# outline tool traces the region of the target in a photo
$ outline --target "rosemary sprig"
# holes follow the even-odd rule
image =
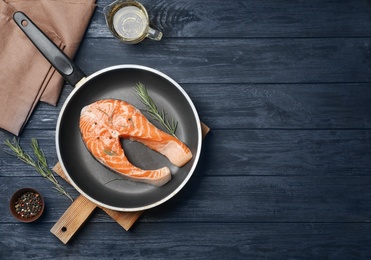
[[[3,150],[7,153],[16,157],[20,160],[29,165],[33,167],[40,175],[54,184],[53,188],[62,194],[66,196],[72,201],[73,201],[72,197],[70,196],[68,192],[64,190],[63,186],[58,182],[53,173],[49,168],[47,162],[46,158],[43,152],[39,146],[37,139],[33,138],[31,140],[31,144],[30,144],[34,154],[37,159],[37,161],[32,158],[29,154],[24,151],[20,145],[18,140],[14,137],[12,142],[8,139],[3,143],[11,149],[12,153]]]
[[[134,88],[137,93],[139,99],[147,108],[147,112],[156,120],[161,123],[166,130],[172,135],[176,137],[175,133],[177,128],[178,123],[173,119],[172,118],[170,122],[166,117],[166,114],[163,108],[161,111],[158,110],[156,105],[152,99],[149,95],[146,88],[141,82],[137,83],[135,88]]]

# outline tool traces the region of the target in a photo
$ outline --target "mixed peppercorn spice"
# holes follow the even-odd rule
[[[24,218],[30,218],[35,216],[41,211],[42,207],[42,200],[39,194],[37,193],[32,192],[28,191],[23,194],[15,203],[15,210],[17,214]]]

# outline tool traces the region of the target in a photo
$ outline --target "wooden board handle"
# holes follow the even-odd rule
[[[53,227],[51,228],[50,232],[60,239],[65,245],[85,222],[97,206],[92,202],[84,197],[85,196],[80,195],[70,206],[61,217]]]

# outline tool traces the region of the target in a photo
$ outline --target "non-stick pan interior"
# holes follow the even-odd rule
[[[182,89],[172,80],[163,74],[151,69],[133,65],[135,66],[118,66],[109,68],[91,75],[83,85],[72,92],[62,109],[57,128],[57,147],[59,159],[68,176],[76,188],[90,199],[101,205],[115,210],[128,211],[146,209],[157,205],[167,200],[183,187],[193,172],[197,163],[201,146],[201,131],[198,116],[191,101]],[[147,184],[130,181],[106,168],[93,158],[86,148],[82,140],[79,128],[79,119],[81,110],[84,106],[101,99],[110,98],[124,100],[139,108],[153,124],[162,129],[161,125],[150,117],[145,111],[145,106],[138,100],[134,87],[139,82],[143,83],[160,110],[164,109],[168,118],[172,118],[178,122],[177,137],[185,143],[191,150],[193,154],[192,160],[184,166],[179,168],[171,164],[167,158],[138,143],[127,140],[122,140],[123,147],[128,158],[134,165],[144,169],[153,169],[168,166],[172,173],[172,180],[160,188]]]

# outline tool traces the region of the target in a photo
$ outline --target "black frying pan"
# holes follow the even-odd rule
[[[137,211],[154,207],[168,200],[176,194],[188,181],[195,169],[200,156],[202,139],[200,121],[196,110],[191,100],[184,90],[172,79],[159,71],[147,67],[135,65],[121,65],[106,68],[86,77],[84,73],[62,52],[54,45],[26,15],[21,12],[16,12],[13,18],[16,23],[48,60],[74,88],[62,107],[57,123],[56,136],[56,145],[59,162],[71,183],[79,192],[95,203],[104,207],[120,211]],[[163,156],[138,143],[126,140],[122,140],[123,147],[130,161],[139,168],[152,169],[168,166],[172,173],[172,180],[160,188],[147,184],[130,181],[107,169],[93,158],[86,148],[81,137],[79,127],[79,120],[81,109],[87,105],[101,99],[110,98],[125,100],[140,109],[145,108],[138,99],[133,88],[137,82],[143,83],[159,109],[164,109],[167,113],[168,118],[173,118],[178,122],[177,137],[185,143],[191,150],[193,154],[193,159],[180,169],[173,165]],[[148,116],[146,117],[160,129],[162,127]]]

